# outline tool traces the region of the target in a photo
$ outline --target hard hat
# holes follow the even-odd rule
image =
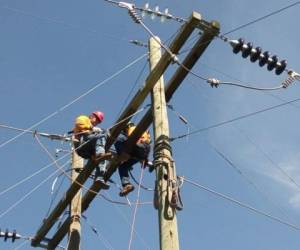
[[[102,122],[104,119],[104,113],[100,111],[95,111],[91,114],[93,115],[100,121],[98,122]]]

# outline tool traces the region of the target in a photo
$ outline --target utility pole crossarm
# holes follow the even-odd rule
[[[174,39],[170,46],[171,55],[166,51],[156,65],[151,71],[145,82],[144,86],[139,90],[125,109],[117,121],[117,125],[110,130],[111,135],[106,144],[106,151],[110,148],[128,121],[130,116],[135,113],[153,88],[156,83],[161,77],[166,69],[172,61],[172,57],[177,54],[183,45],[196,28],[201,28],[202,22],[200,14],[194,12],[187,23],[183,25]],[[169,102],[173,94],[189,72],[185,69],[191,69],[214,37],[219,31],[218,23],[214,22],[210,23],[204,22],[205,26],[203,33],[193,48],[182,63],[185,67],[179,67],[167,85],[165,91],[166,101]],[[89,161],[77,178],[75,182],[70,187],[63,198],[54,209],[37,232],[31,243],[35,247],[39,245],[54,224],[56,220],[62,213],[70,203],[71,200],[88,178],[94,169],[96,167]],[[128,139],[125,146],[126,151],[119,156],[117,155],[112,158],[108,166],[108,170],[103,178],[107,181],[116,170],[122,160],[126,159],[127,155],[126,152],[129,152],[132,147],[144,132],[150,125],[153,120],[152,111],[148,110]],[[68,232],[71,223],[71,219],[67,218],[62,225],[56,232],[51,239],[47,241],[48,245],[48,249],[55,249]],[[94,182],[88,191],[83,195],[81,205],[81,213],[85,211],[101,189],[101,187],[98,182]],[[210,25],[211,29],[206,28]]]
[[[123,112],[115,124],[119,124],[110,130],[110,137],[106,144],[107,151],[112,145],[117,137],[125,126],[129,118],[125,119],[136,112],[139,107],[143,102],[163,73],[172,61],[172,56],[166,50],[160,60],[150,73],[145,82],[145,84],[136,94]],[[173,55],[176,55],[194,30],[199,23],[201,19],[200,13],[193,12],[186,24],[184,24],[171,44],[169,48]]]
[[[90,186],[91,187],[88,189],[92,191],[86,191],[86,192],[82,198],[81,209],[83,214],[83,212],[88,208],[90,204],[101,190],[101,184],[98,183],[100,182],[95,182]],[[71,221],[68,217],[54,235],[52,239],[49,242],[50,249],[55,249],[60,242],[65,236],[67,234]],[[111,159],[109,165],[108,163],[107,169],[108,169],[104,177],[105,181],[107,181],[112,175],[116,170],[121,161],[122,160],[126,158],[127,154],[125,152],[120,155],[121,156],[116,156]],[[138,131],[134,130],[135,133],[132,133],[129,138],[128,141],[124,147],[128,150],[130,150],[137,140],[143,133],[145,131]]]
[[[31,244],[32,246],[36,247],[44,238],[56,221],[58,217],[62,214],[70,203],[73,198],[81,187],[89,177],[93,170],[94,170],[95,166],[92,162],[93,161],[88,161],[82,172],[80,173],[75,182],[73,182],[63,197],[57,205],[52,211],[50,215],[43,221],[43,225],[39,228],[34,238],[32,239]]]
[[[213,39],[219,32],[219,25],[217,22],[213,22],[209,25],[211,26],[211,30],[204,32],[193,47],[186,57],[182,63],[184,65],[191,70]],[[188,74],[189,72],[180,66],[176,71],[173,76],[168,82],[165,89],[166,100],[168,103],[171,99],[174,93],[178,88]],[[152,122],[153,122],[152,111],[148,110],[139,123],[133,132],[132,139],[140,138],[138,136],[142,130],[142,132],[146,131]]]

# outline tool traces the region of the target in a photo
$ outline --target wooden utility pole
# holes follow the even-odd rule
[[[81,217],[81,207],[82,193],[81,188],[80,188],[74,197],[71,202],[70,209],[70,219],[71,221],[69,229],[69,242],[67,250],[80,250],[81,227],[80,219]],[[73,149],[72,158],[72,184],[76,180],[78,176],[80,171],[77,171],[83,168],[83,159],[77,155],[76,151],[74,150]]]
[[[171,147],[169,141],[169,127],[167,113],[163,75],[161,77],[153,88],[152,95],[152,106],[153,118],[154,138],[155,142],[154,147],[154,166],[156,170],[156,192],[159,220],[160,244],[160,250],[179,250],[179,243],[177,225],[176,210],[172,207],[170,205],[173,190],[172,189],[173,182],[176,181],[176,175],[175,166],[172,161],[172,156]],[[150,38],[149,43],[150,69],[152,70],[160,59],[161,55],[161,49],[159,37]]]
[[[185,67],[178,67],[172,78],[168,81],[165,91],[162,84],[155,92],[160,93],[156,99],[158,100],[154,109],[155,113],[150,110],[146,113],[128,139],[125,148],[129,151],[152,122],[154,118],[166,116],[165,100],[162,106],[160,98],[165,98],[168,103],[175,92],[188,74],[195,64],[212,40],[219,32],[219,26],[218,22],[208,22],[202,19],[200,13],[194,12],[183,26],[182,26],[169,47],[172,54],[164,52],[159,61],[151,66],[151,71],[143,86],[136,94],[117,120],[114,127],[110,131],[110,136],[106,144],[106,150],[110,149],[118,135],[124,129],[129,118],[141,105],[160,78],[172,61],[173,56],[177,54],[195,29],[201,29],[203,33],[195,44],[182,63]],[[167,121],[167,118],[159,120],[155,120],[155,126],[158,130],[155,133],[156,144],[155,145],[155,157],[157,169],[162,169],[166,172],[158,172],[160,182],[157,184],[167,185],[168,189],[159,186],[164,202],[160,201],[161,206],[159,215],[162,220],[160,224],[161,232],[161,249],[179,249],[178,243],[176,215],[175,210],[169,206],[172,192],[172,185],[176,179],[176,175],[171,156],[171,148],[169,144],[169,140],[168,123],[163,122],[163,125],[159,125],[161,121]],[[77,230],[80,242],[80,225],[79,221],[74,220],[76,213],[66,219],[57,230],[52,237],[47,237],[47,235],[56,222],[59,217],[65,210],[74,198],[95,168],[96,164],[90,160],[86,164],[81,172],[76,179],[70,186],[56,206],[42,224],[31,241],[31,246],[45,248],[49,250],[55,249],[58,245],[68,233]],[[76,210],[78,214],[88,209],[90,204],[101,190],[101,186],[98,182],[94,182],[82,197],[80,209],[83,211]],[[118,156],[114,156],[109,162],[104,179],[109,179],[126,156],[126,152]],[[151,56],[151,61],[156,57]],[[162,110],[165,114],[159,114]],[[168,130],[165,134],[165,126]],[[168,231],[169,227],[173,230]]]

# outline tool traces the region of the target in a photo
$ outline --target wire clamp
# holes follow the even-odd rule
[[[209,83],[213,89],[214,86],[215,87],[217,88],[219,86],[220,82],[220,80],[213,78],[209,78],[208,80],[207,78],[207,83]]]

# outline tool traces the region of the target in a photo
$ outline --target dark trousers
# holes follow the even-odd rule
[[[126,161],[119,165],[118,169],[122,185],[124,186],[130,183],[129,171],[133,168],[133,164],[134,165],[140,161],[145,160],[147,160],[150,150],[150,145],[146,143],[137,143],[130,152],[126,152],[130,155],[130,158]],[[119,155],[125,150],[124,146],[128,138],[124,135],[120,135],[117,139],[114,145],[116,150]]]

